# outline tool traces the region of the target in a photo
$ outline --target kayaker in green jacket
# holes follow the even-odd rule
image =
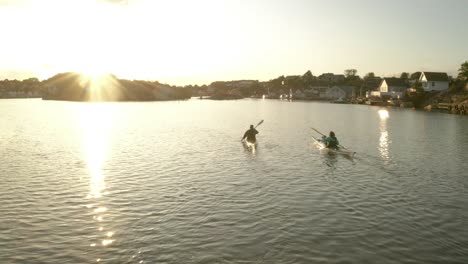
[[[327,148],[336,149],[338,148],[339,142],[335,135],[335,134],[332,130],[329,134],[329,137],[324,136],[323,135],[322,140]]]

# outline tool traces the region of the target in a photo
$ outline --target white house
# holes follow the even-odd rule
[[[373,91],[371,92],[371,96],[383,97],[400,98],[401,98],[403,94],[406,90],[407,89],[407,85],[404,79],[396,78],[384,78],[381,82],[378,88],[378,91]]]
[[[359,96],[362,96],[362,93],[365,92],[365,97],[368,98],[374,96],[380,96],[380,92],[379,88],[382,81],[382,79],[378,77],[373,77],[375,78],[371,78],[365,79],[363,85],[360,87],[359,92]]]
[[[438,91],[447,90],[449,86],[449,81],[447,73],[437,72],[422,72],[420,76],[419,81],[422,85],[423,89],[426,91]]]

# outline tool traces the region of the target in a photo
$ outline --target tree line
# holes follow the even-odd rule
[[[113,75],[108,75],[106,84],[99,89],[101,96],[115,100],[160,100],[183,99],[196,95],[200,91],[206,91],[211,87],[217,92],[225,93],[237,87],[225,85],[229,82],[214,82],[209,85],[189,85],[181,87],[162,84],[156,81],[130,80],[119,79]],[[262,95],[271,92],[275,93],[309,89],[310,87],[337,85],[351,86],[360,90],[361,94],[375,88],[382,78],[375,76],[374,72],[368,72],[362,78],[358,74],[358,69],[345,69],[342,76],[332,75],[340,77],[332,80],[327,80],[324,75],[314,76],[310,70],[301,75],[287,76],[283,75],[265,82],[254,81],[250,86],[244,86],[237,88],[242,96]],[[8,92],[21,92],[25,93],[36,92],[43,94],[47,98],[53,98],[64,100],[68,99],[73,100],[88,100],[92,93],[90,83],[83,80],[83,76],[77,73],[61,73],[41,82],[36,78],[31,78],[20,81],[7,79],[0,82],[0,96]],[[458,75],[454,78],[450,78],[449,92],[463,92],[466,88],[468,77],[468,61],[464,61],[458,70]],[[418,81],[421,72],[408,73],[402,71],[399,78],[412,85],[418,96],[424,92],[421,85]],[[52,94],[52,87],[58,89]]]

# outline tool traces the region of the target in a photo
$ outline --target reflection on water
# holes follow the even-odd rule
[[[90,176],[91,189],[88,198],[100,198],[103,194],[105,187],[104,175],[103,175],[102,170],[107,154],[109,140],[111,129],[111,120],[112,116],[111,109],[104,104],[86,104],[79,108],[80,123],[82,130],[82,143],[86,161]]]
[[[380,109],[378,112],[379,115],[381,120],[385,120],[389,118],[389,112],[385,109]]]
[[[405,110],[378,111],[375,107],[305,102],[284,103],[278,100],[246,100],[233,101],[191,100],[180,102],[116,103],[101,104],[28,100],[0,100],[0,200],[0,264],[42,263],[148,263],[336,263],[346,260],[350,263],[466,263],[468,239],[466,235],[468,187],[467,170],[468,123],[465,117]],[[310,128],[318,125],[347,133],[341,139],[343,144],[358,152],[355,162],[346,160],[345,155],[321,155],[315,147],[311,148]],[[239,146],[239,130],[250,120],[264,118],[269,122],[262,127],[259,144],[255,155]]]
[[[326,165],[334,170],[334,168],[335,170],[337,165],[338,159],[338,155],[330,155],[327,151],[326,155],[322,155],[323,160]]]
[[[246,143],[243,144],[243,145],[246,152],[248,152],[254,155],[256,154],[257,148],[256,144]]]
[[[108,246],[114,242],[113,238],[114,232],[106,229],[102,222],[105,220],[105,214],[109,209],[101,204],[100,198],[109,193],[106,190],[105,176],[103,172],[103,167],[108,156],[112,125],[113,114],[111,105],[105,104],[89,103],[91,104],[81,104],[78,110],[78,114],[82,131],[82,144],[86,162],[89,173],[90,183],[90,190],[86,197],[87,199],[91,199],[90,204],[86,206],[93,209],[93,218],[99,226],[97,229],[99,232],[96,237],[102,237],[101,246]],[[97,243],[91,243],[90,247],[96,247]],[[100,261],[100,258],[95,261]]]
[[[389,149],[388,151],[389,145],[388,135],[387,126],[387,119],[389,118],[389,114],[387,110],[383,109],[382,109],[378,111],[378,112],[380,119],[380,129],[379,148],[380,154],[382,158],[385,162],[389,160]]]

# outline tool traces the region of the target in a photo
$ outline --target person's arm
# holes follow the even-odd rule
[[[245,132],[243,137],[242,137],[241,141],[245,139],[247,137],[248,133],[249,132]]]
[[[254,128],[255,134],[256,134],[260,133],[255,129]]]

